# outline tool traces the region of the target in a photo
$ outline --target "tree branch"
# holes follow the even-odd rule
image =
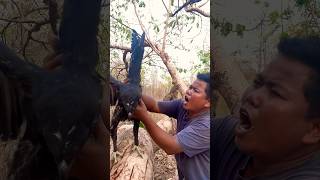
[[[168,27],[168,23],[170,16],[170,14],[167,14],[167,17],[165,21],[165,25],[163,38],[162,51],[165,51],[166,40]]]
[[[110,48],[113,49],[117,49],[131,52],[131,48],[129,47],[117,45],[110,45]]]
[[[184,10],[187,12],[196,12],[205,17],[206,17],[210,18],[210,14],[204,11],[197,7],[189,7]]]
[[[202,7],[209,2],[211,1],[208,0],[207,1],[197,7],[200,8]]]
[[[29,20],[18,20],[12,19],[0,18],[0,21],[3,21],[12,23],[16,23],[31,24],[37,24],[38,22],[37,21]]]
[[[27,39],[24,45],[22,51],[23,51],[23,55],[26,59],[26,49],[32,37],[32,35],[34,32],[38,32],[42,26],[47,24],[51,22],[48,20],[43,20],[42,22],[38,22],[31,28],[32,29],[28,31],[28,34]]]

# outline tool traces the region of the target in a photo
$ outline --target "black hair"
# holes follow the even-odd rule
[[[308,113],[307,111],[306,117],[311,118],[320,117],[320,108],[319,110],[320,104],[320,37],[296,37],[290,38],[282,39],[278,45],[278,50],[280,55],[286,57],[290,60],[296,61],[308,67],[312,70],[309,78],[308,82],[305,83],[304,88],[304,95],[306,99],[309,104]]]
[[[210,74],[208,73],[198,73],[197,75],[197,79],[198,79],[207,83],[207,85],[205,91],[207,98],[210,99],[210,88],[211,90],[210,85]]]

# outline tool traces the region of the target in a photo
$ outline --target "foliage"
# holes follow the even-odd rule
[[[319,35],[320,29],[320,24],[318,23],[320,20],[320,8],[318,0],[289,0],[289,4],[292,5],[285,8],[284,7],[281,11],[277,10],[270,11],[269,6],[270,6],[269,1],[263,1],[257,0],[253,2],[258,6],[261,7],[261,12],[265,13],[258,24],[254,27],[248,27],[243,24],[235,24],[231,21],[224,19],[216,18],[212,18],[211,22],[215,30],[219,31],[222,36],[227,36],[231,33],[236,33],[237,35],[242,37],[244,32],[256,30],[261,26],[266,25],[270,27],[274,27],[273,34],[278,29],[282,28],[280,34],[279,32],[279,37],[298,36]],[[282,29],[285,23],[288,28],[286,30]],[[268,38],[270,35],[270,33],[266,33],[267,35],[263,38]],[[298,16],[301,20],[296,20]]]
[[[17,51],[18,55],[24,56],[24,59],[41,66],[45,57],[53,51],[48,37],[53,36],[51,28],[50,22],[46,21],[49,19],[49,10],[48,5],[44,3],[46,1],[24,1],[20,0],[16,1],[8,0],[0,0],[0,32],[1,40]],[[106,63],[109,56],[107,47],[109,40],[109,18],[106,14],[108,7],[104,5],[101,10],[101,14],[98,37],[99,43],[99,54],[100,58],[98,63],[97,70],[102,77],[105,77],[107,73]],[[59,17],[57,18],[59,24],[61,18],[63,0],[57,0]],[[103,4],[105,4],[105,0],[103,0]]]
[[[182,11],[175,16],[167,18],[171,12],[178,8],[178,0],[163,1],[163,3],[157,0],[159,7],[153,7],[158,9],[149,13],[150,6],[155,3],[155,1],[147,0],[134,0],[136,4],[137,15],[135,14],[132,0],[121,1],[113,0],[111,2],[110,14],[111,16],[110,28],[111,34],[111,44],[127,46],[130,44],[130,27],[141,32],[141,25],[138,21],[138,17],[149,35],[150,40],[157,44],[162,49],[164,39],[165,41],[165,49],[180,51],[190,51],[190,45],[185,41],[192,43],[197,36],[201,33],[203,22],[202,17],[193,13],[187,13]],[[150,48],[146,46],[145,51],[146,56],[142,67],[149,76],[152,71],[152,69],[157,68],[161,71],[160,74],[168,73],[159,55]],[[121,67],[124,68],[122,57],[123,57],[123,52],[116,49],[111,49],[111,54],[110,58],[111,64],[111,69],[121,71]],[[189,73],[187,69],[181,66],[177,71],[184,74]],[[190,38],[190,32],[199,31],[198,35]],[[181,59],[172,59],[171,60],[174,64]],[[159,12],[159,9],[163,9],[163,12]]]
[[[210,72],[210,53],[211,52],[202,50],[198,52],[198,56],[200,60],[200,63],[199,63],[195,65],[194,66],[192,70],[194,74],[201,73],[206,73]]]

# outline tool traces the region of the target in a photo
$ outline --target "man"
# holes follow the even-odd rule
[[[278,46],[278,55],[265,69],[261,74],[258,74],[252,86],[247,89],[242,98],[238,119],[230,117],[213,121],[212,139],[213,147],[212,153],[213,161],[211,165],[213,174],[213,179],[220,180],[279,180],[305,180],[303,179],[313,180],[320,179],[320,113],[319,109],[320,97],[320,38],[294,38],[281,40]]]
[[[136,109],[134,117],[142,121],[153,140],[168,154],[175,154],[179,175],[179,179],[193,180],[194,179],[209,179],[210,177],[209,173],[210,153],[210,95],[209,74],[198,74],[197,79],[189,87],[183,100],[163,101],[158,102],[151,97],[144,95],[142,96],[142,100]],[[169,135],[159,127],[157,125],[148,114],[147,110],[158,113],[162,113],[177,119],[177,134],[173,136]]]

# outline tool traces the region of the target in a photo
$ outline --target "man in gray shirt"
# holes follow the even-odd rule
[[[212,121],[212,154],[213,158],[212,169],[212,178],[216,180],[320,180],[320,113],[319,109],[320,101],[320,38],[310,37],[308,38],[291,38],[281,40],[278,46],[279,54],[256,78],[251,86],[247,89],[242,98],[239,117],[229,117],[222,119],[216,119]]]
[[[175,154],[179,175],[179,179],[194,180],[198,179],[201,180],[205,180],[210,179],[209,166],[210,168],[210,95],[209,74],[198,74],[197,79],[189,87],[183,100],[163,101],[158,102],[151,97],[143,95],[142,100],[134,113],[134,117],[142,121],[153,140],[168,154]],[[161,113],[177,119],[177,135],[172,136],[161,129],[157,125],[149,116],[147,110],[152,112]]]

